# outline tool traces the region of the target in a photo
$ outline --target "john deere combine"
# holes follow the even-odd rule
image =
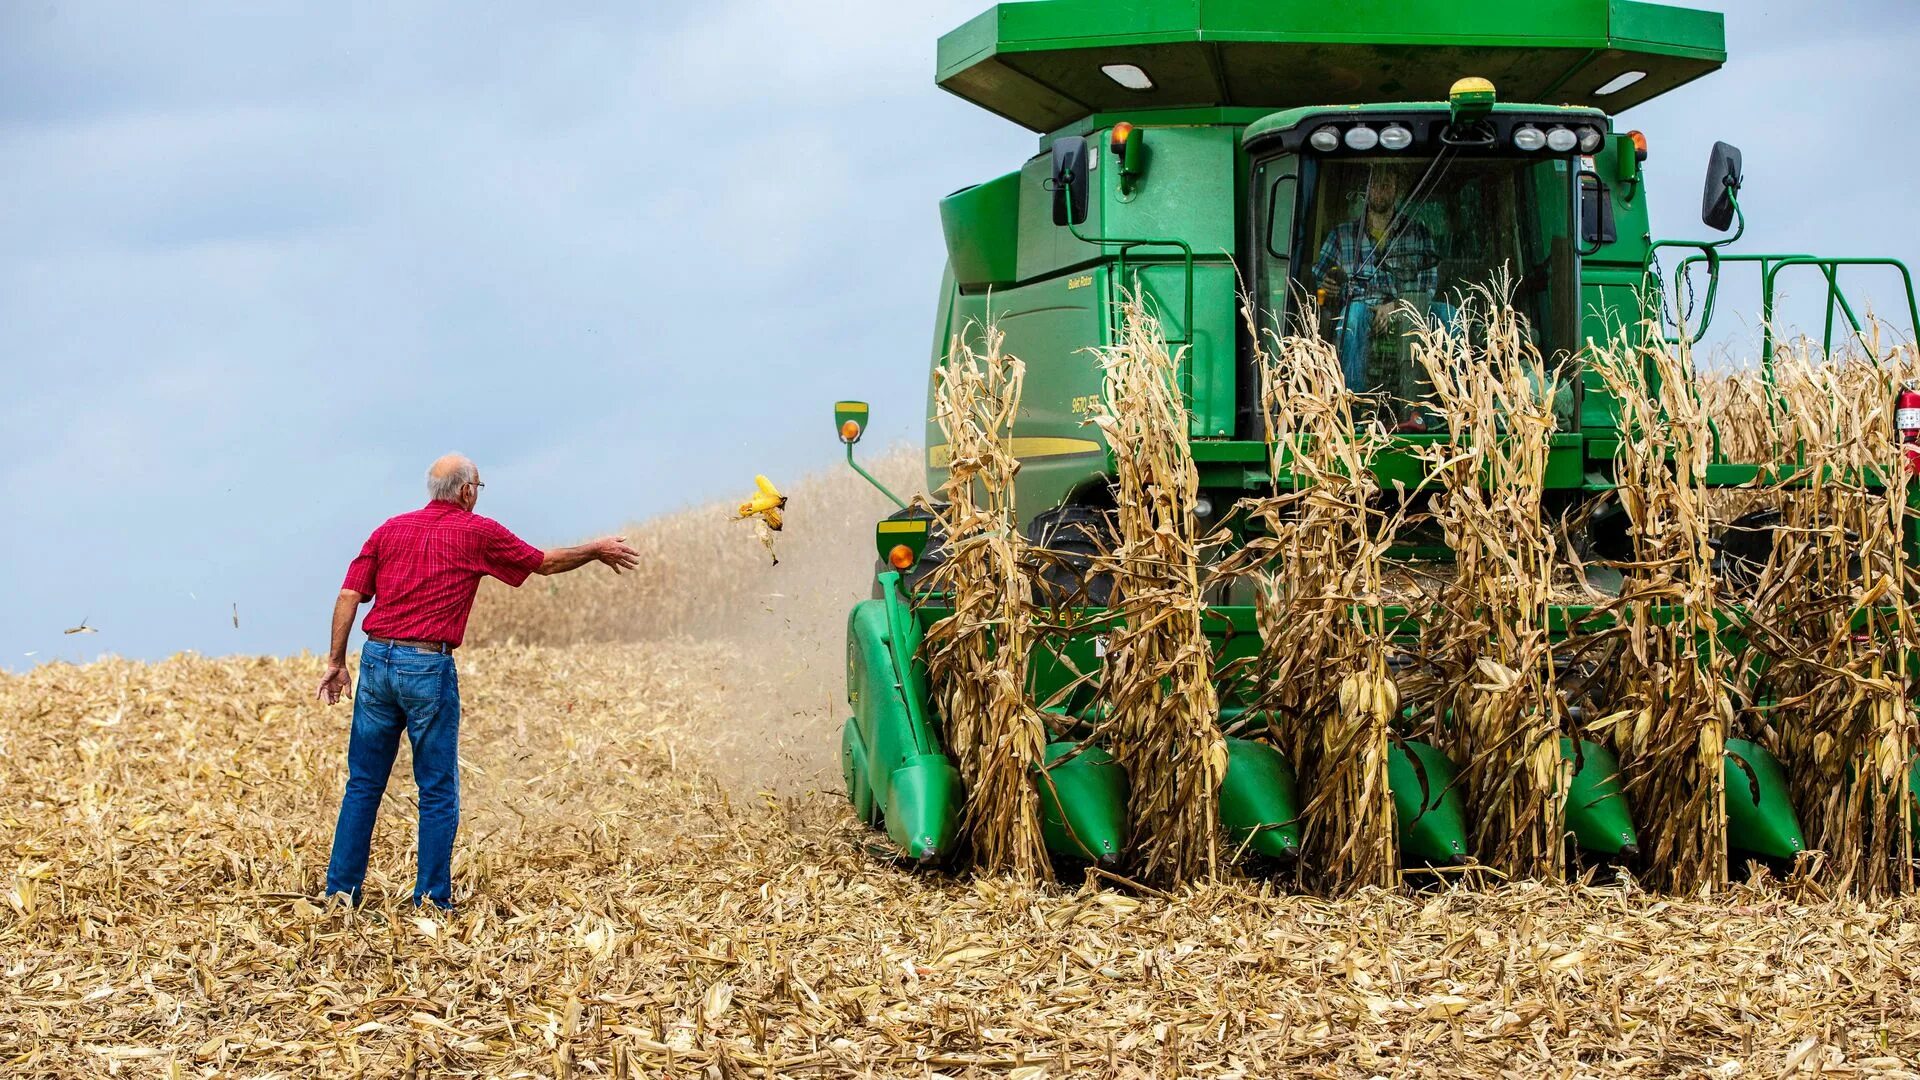
[[[1576,357],[1584,341],[1663,316],[1641,305],[1662,253],[1708,272],[1698,332],[1711,317],[1723,263],[1754,261],[1763,273],[1762,317],[1771,322],[1776,282],[1787,273],[1824,283],[1831,306],[1860,328],[1838,280],[1842,267],[1882,260],[1727,254],[1729,242],[1655,242],[1649,235],[1646,139],[1616,123],[1616,114],[1713,72],[1726,61],[1721,15],[1635,0],[1438,0],[1417,4],[1299,0],[1042,0],[998,5],[939,40],[938,85],[1039,135],[1038,153],[1006,174],[954,193],[939,203],[948,256],[934,330],[936,369],[953,335],[993,318],[1028,372],[1013,448],[1021,460],[1018,509],[1031,535],[1056,549],[1091,542],[1111,478],[1109,453],[1085,419],[1103,391],[1093,350],[1112,341],[1124,292],[1145,294],[1178,350],[1206,519],[1274,486],[1240,297],[1249,294],[1262,322],[1282,325],[1308,302],[1337,343],[1348,378],[1388,392],[1395,447],[1376,462],[1382,480],[1417,486],[1424,471],[1416,449],[1435,440],[1394,349],[1373,340],[1371,309],[1387,301],[1443,316],[1448,299],[1505,269],[1545,356]],[[937,528],[906,507],[878,526],[876,596],[855,606],[847,624],[848,703],[842,766],[852,804],[910,859],[939,860],[954,847],[961,792],[918,657],[924,628],[946,613],[923,583],[940,550]],[[1063,858],[1110,860],[1128,845],[1124,773],[1102,753],[1061,742],[1044,788],[1048,845]],[[1294,851],[1302,800],[1291,765],[1263,742],[1233,739],[1219,808],[1227,833],[1276,858]],[[1391,773],[1405,861],[1445,863],[1467,855],[1468,823],[1451,782],[1456,764],[1422,741],[1399,742]],[[1619,435],[1612,400],[1592,374],[1568,380],[1546,482],[1569,505],[1611,490]],[[1790,860],[1803,845],[1778,761],[1755,744],[1731,741],[1726,759],[1730,846],[1748,854]],[[1613,755],[1597,744],[1562,746],[1580,765],[1567,806],[1571,841],[1597,857],[1632,855],[1637,835]],[[1704,224],[1723,233],[1739,225],[1740,153],[1717,145],[1706,176]],[[1076,670],[1098,670],[1101,638],[1089,632],[1053,660],[1036,659],[1036,696],[1055,699]],[[1257,648],[1253,609],[1224,603],[1213,608],[1222,663]],[[868,417],[864,403],[840,402],[835,419],[850,462]],[[944,482],[945,449],[931,426],[926,449],[929,491]],[[1715,464],[1709,482],[1733,486],[1753,479],[1757,464]],[[1093,708],[1086,695],[1067,694],[1061,711]],[[1097,583],[1085,593],[1089,608],[1105,602]],[[1223,688],[1223,714],[1243,707]]]

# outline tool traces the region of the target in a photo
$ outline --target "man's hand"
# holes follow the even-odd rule
[[[637,566],[639,553],[627,544],[624,537],[612,536],[570,547],[550,549],[544,552],[543,562],[534,572],[544,575],[564,573],[593,562],[603,563],[618,573]]]
[[[326,672],[316,693],[316,700],[332,706],[351,690],[351,676],[345,664],[329,661]]]
[[[1383,299],[1375,303],[1372,314],[1373,330],[1378,333],[1385,333],[1391,331],[1393,324],[1393,318],[1397,309],[1398,301],[1393,299]]]
[[[637,566],[639,553],[626,542],[626,538],[622,536],[611,536],[592,542],[593,553],[591,557],[611,568],[617,573]]]

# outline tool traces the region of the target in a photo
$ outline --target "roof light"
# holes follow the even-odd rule
[[[1154,89],[1154,83],[1143,69],[1134,64],[1109,64],[1101,66],[1101,71],[1117,84],[1126,89],[1136,91],[1148,91]]]
[[[1350,149],[1357,151],[1366,151],[1374,149],[1379,143],[1379,134],[1366,125],[1357,125],[1347,130],[1344,137],[1345,145]]]
[[[1567,153],[1573,151],[1578,144],[1579,138],[1572,130],[1565,127],[1557,126],[1549,130],[1546,139],[1548,148],[1557,153]]]
[[[1630,70],[1619,75],[1605,83],[1594,91],[1595,97],[1608,96],[1635,84],[1646,77],[1646,71]]]
[[[1114,124],[1111,130],[1109,141],[1109,148],[1116,157],[1124,153],[1128,139],[1134,130],[1134,126],[1128,121],[1119,121]]]
[[[1546,144],[1547,139],[1544,133],[1538,128],[1530,124],[1521,126],[1515,129],[1512,136],[1514,145],[1517,149],[1528,152],[1540,151]]]
[[[1640,130],[1632,130],[1628,135],[1634,146],[1637,160],[1645,162],[1649,153],[1647,136]]]
[[[1581,153],[1589,155],[1596,153],[1601,149],[1604,139],[1603,134],[1598,128],[1584,127],[1579,130],[1579,148]]]
[[[1399,151],[1407,148],[1412,144],[1413,136],[1410,130],[1401,124],[1391,124],[1381,130],[1379,137],[1380,144],[1384,149],[1392,151]]]
[[[1337,150],[1341,144],[1340,132],[1333,126],[1324,126],[1313,132],[1309,140],[1310,145],[1316,150],[1323,152],[1331,152]]]

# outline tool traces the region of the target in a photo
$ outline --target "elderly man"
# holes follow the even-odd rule
[[[336,827],[325,893],[359,903],[375,821],[403,729],[411,742],[419,809],[418,866],[413,901],[451,908],[451,855],[459,814],[457,749],[460,706],[453,650],[460,645],[481,576],[491,575],[517,588],[530,574],[559,574],[598,560],[618,572],[636,566],[638,553],[619,536],[543,551],[528,545],[495,521],[472,512],[483,484],[476,466],[464,456],[449,454],[432,463],[427,478],[431,501],[421,509],[389,519],[373,532],[349,567],[334,609],[328,666],[316,696],[331,705],[352,688],[346,665],[348,639],[359,604],[376,601],[365,619],[360,692],[355,696],[348,754],[349,775]]]

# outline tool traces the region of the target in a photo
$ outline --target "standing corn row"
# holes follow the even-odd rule
[[[1424,630],[1426,652],[1441,673],[1435,709],[1442,733],[1461,765],[1467,807],[1477,820],[1475,843],[1480,858],[1508,876],[1558,880],[1563,876],[1565,799],[1571,771],[1561,756],[1559,739],[1567,724],[1556,689],[1548,633],[1556,547],[1541,509],[1556,393],[1523,317],[1501,298],[1505,290],[1482,289],[1464,298],[1450,322],[1432,321],[1414,330],[1413,351],[1433,389],[1432,401],[1446,424],[1448,439],[1431,449],[1432,480],[1440,487],[1432,512],[1456,558],[1456,577],[1440,589],[1440,604]]]
[[[1252,574],[1262,648],[1255,665],[1254,712],[1265,716],[1272,740],[1299,769],[1304,789],[1316,793],[1302,813],[1303,871],[1331,893],[1399,884],[1397,820],[1388,784],[1390,725],[1398,710],[1398,693],[1389,674],[1381,592],[1382,562],[1398,520],[1387,521],[1373,505],[1379,488],[1370,467],[1388,439],[1380,426],[1359,419],[1362,399],[1345,386],[1338,352],[1309,321],[1287,337],[1268,331],[1264,342],[1248,308],[1247,325],[1262,379],[1262,401],[1273,477],[1286,479],[1274,497],[1246,502],[1241,509],[1260,534],[1220,567],[1221,575]]]
[[[1654,336],[1637,348],[1625,333],[1592,354],[1593,366],[1617,401],[1622,438],[1616,459],[1616,493],[1631,524],[1633,551],[1617,606],[1623,643],[1616,652],[1607,684],[1614,742],[1640,818],[1648,878],[1657,888],[1686,893],[1709,892],[1726,882],[1727,826],[1723,756],[1735,712],[1729,682],[1733,659],[1720,643],[1714,614],[1719,600],[1710,542],[1711,522],[1706,475],[1715,440],[1710,418],[1687,351],[1672,352]]]
[[[1217,706],[1208,641],[1204,633],[1194,505],[1198,495],[1198,475],[1188,444],[1188,415],[1176,383],[1177,357],[1170,355],[1159,323],[1135,296],[1125,304],[1118,340],[1102,351],[1105,398],[1092,420],[1103,432],[1114,457],[1119,545],[1115,555],[1115,601],[1121,620],[1109,643],[1102,688],[1111,715],[1113,753],[1129,774],[1129,806],[1141,872],[1158,880],[1182,882],[1213,876],[1219,862],[1218,790],[1227,766],[1226,746],[1217,726]]]
[[[1913,581],[1903,536],[1911,474],[1904,464],[1891,417],[1896,390],[1914,372],[1909,349],[1881,352],[1869,341],[1867,356],[1820,358],[1804,342],[1775,361],[1791,464],[1783,481],[1783,521],[1753,604],[1765,617],[1756,634],[1772,662],[1781,755],[1794,781],[1795,800],[1810,847],[1825,853],[1825,874],[1836,886],[1869,897],[1913,889],[1908,783],[1915,738],[1910,671],[1916,630],[1909,602]]]
[[[967,794],[961,832],[977,866],[985,870],[1050,875],[1033,775],[1043,761],[1047,730],[1029,692],[1027,676],[1034,617],[1029,561],[1014,507],[1014,483],[1019,464],[1009,445],[1024,378],[1024,364],[1002,352],[1003,334],[994,326],[983,329],[981,351],[956,336],[946,366],[936,371],[935,413],[952,453],[949,476],[941,491],[948,504],[941,516],[951,555],[934,577],[940,587],[951,590],[953,613],[929,628],[926,640],[931,687]]]

